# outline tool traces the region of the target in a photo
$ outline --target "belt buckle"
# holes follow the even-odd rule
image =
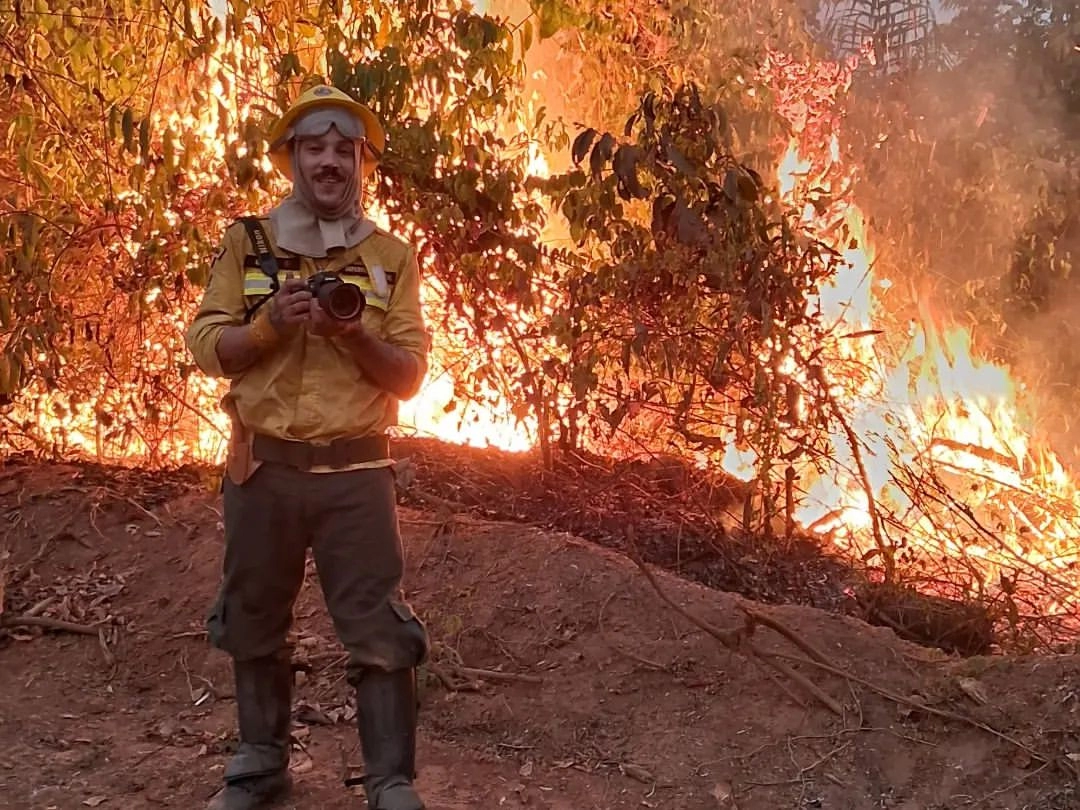
[[[305,471],[309,471],[314,465],[314,456],[313,447],[309,444],[305,442],[295,441],[289,441],[286,447],[286,457],[289,464],[298,469]]]
[[[334,469],[342,469],[350,465],[349,455],[349,441],[339,438],[334,438],[327,446],[327,454],[330,467]]]

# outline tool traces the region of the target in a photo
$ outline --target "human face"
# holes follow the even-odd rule
[[[356,173],[355,142],[339,134],[335,127],[331,127],[325,134],[315,137],[305,137],[297,141],[298,168],[311,188],[315,203],[326,210],[336,209],[344,200],[344,196],[350,192],[350,181]]]

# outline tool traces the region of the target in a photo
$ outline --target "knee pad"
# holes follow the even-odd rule
[[[402,601],[390,600],[390,608],[394,614],[403,625],[403,635],[406,642],[410,647],[414,658],[412,666],[418,666],[426,660],[430,647],[429,637],[425,626],[408,604]]]

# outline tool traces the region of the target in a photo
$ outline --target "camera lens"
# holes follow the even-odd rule
[[[319,291],[320,305],[333,317],[340,320],[351,320],[359,316],[366,304],[362,291],[355,285],[336,281],[323,284]]]

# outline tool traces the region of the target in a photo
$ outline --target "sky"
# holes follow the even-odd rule
[[[939,0],[934,0],[931,4],[933,7],[936,19],[938,23],[946,22],[953,16],[953,12],[943,9]]]

